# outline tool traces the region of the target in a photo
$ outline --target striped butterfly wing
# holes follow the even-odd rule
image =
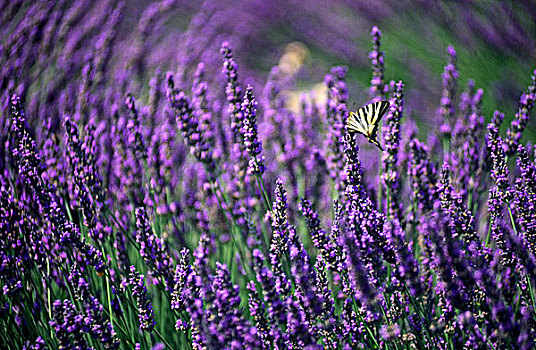
[[[379,122],[388,109],[390,105],[388,101],[381,101],[372,103],[362,107],[355,112],[350,112],[347,122],[348,131],[361,133],[369,139],[374,136],[378,128]]]
[[[360,133],[366,136],[367,135],[367,131],[368,129],[366,125],[366,119],[362,118],[362,117],[358,112],[360,111],[355,111],[357,112],[350,112],[347,121],[347,128],[349,132],[355,132]]]
[[[379,101],[366,106],[364,107],[370,106],[370,113],[367,113],[367,120],[369,127],[372,126],[372,128],[370,131],[369,136],[373,136],[377,134],[379,124],[382,118],[385,114],[389,108],[390,104],[388,101]]]

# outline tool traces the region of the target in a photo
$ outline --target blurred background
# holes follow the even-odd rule
[[[518,99],[529,83],[535,65],[536,25],[536,3],[530,0],[520,1],[477,0],[473,1],[397,0],[353,1],[232,0],[210,1],[72,1],[64,0],[42,3],[38,6],[33,1],[0,1],[0,86],[2,90],[18,90],[25,93],[28,115],[46,117],[64,109],[68,96],[77,94],[89,59],[93,61],[93,70],[98,73],[92,96],[99,98],[95,91],[120,88],[148,100],[149,82],[156,70],[176,72],[185,88],[189,87],[197,64],[204,61],[212,95],[223,96],[224,85],[219,48],[224,40],[229,41],[239,66],[239,78],[243,84],[252,84],[256,91],[262,92],[273,66],[278,66],[281,88],[289,94],[286,103],[291,110],[298,105],[300,93],[313,90],[319,103],[325,98],[323,78],[333,65],[348,66],[349,106],[356,108],[368,100],[367,90],[372,76],[368,54],[371,49],[371,26],[378,26],[383,33],[381,50],[385,51],[386,81],[403,80],[406,85],[406,114],[418,121],[422,133],[433,127],[442,90],[441,75],[447,60],[447,46],[452,45],[457,52],[457,65],[460,75],[458,93],[464,89],[469,79],[474,79],[475,87],[484,89],[483,111],[488,121],[495,108],[504,111],[508,123],[516,112]],[[535,122],[531,119],[524,138],[532,140],[536,138]]]

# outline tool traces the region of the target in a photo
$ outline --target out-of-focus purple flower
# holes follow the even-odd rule
[[[216,170],[216,166],[210,150],[210,144],[204,139],[204,135],[200,130],[198,116],[193,111],[190,101],[183,91],[175,89],[173,79],[173,75],[169,74],[166,78],[168,87],[167,94],[167,98],[178,126],[182,133],[185,143],[190,147],[190,151],[200,162],[206,166],[209,176],[212,181],[217,177]]]
[[[472,243],[480,242],[474,226],[474,219],[470,211],[465,208],[463,202],[463,197],[453,189],[450,183],[450,171],[447,163],[445,163],[442,170],[440,180],[437,187],[437,191],[441,202],[441,206],[445,213],[451,217],[451,226],[456,238],[461,238],[468,247]]]
[[[128,93],[125,101],[125,105],[130,114],[130,117],[126,126],[129,132],[127,142],[133,146],[134,153],[138,159],[145,160],[147,159],[146,144],[143,133],[140,117],[138,110],[136,106],[136,102],[132,95],[133,94]]]
[[[440,127],[440,132],[443,137],[450,139],[452,131],[452,126],[454,114],[454,102],[459,74],[456,67],[456,50],[451,46],[447,47],[448,59],[448,64],[445,66],[443,74],[443,90],[438,113],[440,119],[443,124]]]
[[[528,123],[530,111],[532,110],[536,101],[536,71],[535,69],[531,78],[532,81],[527,90],[520,97],[518,110],[508,129],[504,146],[505,148],[506,154],[510,156],[514,154],[517,150],[522,134]]]
[[[383,99],[388,89],[388,85],[385,85],[384,78],[384,66],[385,64],[384,59],[385,53],[380,50],[381,40],[382,34],[378,27],[374,26],[371,32],[373,47],[372,51],[369,54],[369,58],[371,61],[373,72],[369,93],[371,102],[379,101]]]
[[[435,186],[436,184],[436,168],[434,163],[429,159],[427,147],[415,137],[409,143],[409,154],[408,175],[410,179],[411,188],[413,193],[413,197],[417,204],[419,209],[423,212],[427,212],[433,209],[437,195]]]
[[[348,115],[346,104],[348,96],[345,78],[347,72],[347,68],[338,66],[331,69],[331,74],[326,74],[324,81],[328,89],[328,97],[326,106],[326,110],[328,125],[328,131],[326,137],[325,147],[328,151],[327,158],[327,163],[330,176],[335,183],[335,188],[341,196],[345,186],[344,157],[344,151],[342,141],[345,130],[344,125]]]
[[[29,341],[25,342],[25,343],[22,348],[22,350],[46,350],[47,348],[45,342],[41,336],[39,336],[33,343]]]
[[[400,146],[400,121],[403,115],[404,97],[403,92],[404,84],[400,80],[395,86],[391,103],[391,107],[385,119],[385,129],[383,130],[384,152],[382,153],[383,171],[381,178],[385,190],[387,195],[387,199],[388,203],[387,212],[389,218],[394,218],[401,219],[401,214],[402,204],[399,198],[399,194],[401,185],[399,180],[400,175],[397,169],[398,158],[398,154]]]
[[[172,290],[174,284],[173,281],[173,262],[162,240],[153,233],[145,208],[140,207],[135,210],[136,222],[136,240],[140,245],[140,254],[148,266],[150,266],[153,276],[163,278],[166,284],[167,290]]]

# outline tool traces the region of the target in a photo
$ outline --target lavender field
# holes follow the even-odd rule
[[[173,1],[69,0],[47,1],[0,0],[0,349],[333,349],[535,349],[536,345],[536,91],[536,7],[529,1],[507,2],[377,1]],[[347,128],[349,114],[367,103],[389,101],[389,109],[378,124],[381,149]]]

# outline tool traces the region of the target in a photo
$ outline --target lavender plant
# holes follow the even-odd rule
[[[180,57],[179,71],[163,74],[160,69],[150,73],[150,41],[177,5],[172,1],[152,2],[138,25],[134,48],[118,69],[108,69],[124,2],[104,1],[93,21],[75,31],[70,29],[94,4],[81,0],[63,12],[64,1],[42,5],[0,1],[1,64],[0,75],[0,279],[0,348],[13,349],[528,349],[536,347],[536,149],[522,137],[535,104],[535,72],[508,129],[501,130],[505,114],[496,111],[485,129],[482,95],[475,79],[459,96],[455,49],[449,46],[437,123],[426,142],[419,138],[406,103],[412,97],[401,80],[386,84],[384,67],[388,66],[378,26],[372,29],[370,100],[390,99],[391,107],[383,121],[381,162],[345,126],[351,99],[348,68],[337,66],[325,75],[326,102],[302,95],[298,108],[291,108],[290,76],[274,68],[263,90],[244,71],[229,42],[221,42],[204,64],[190,56]],[[46,59],[62,69],[57,76],[44,78],[34,64],[51,52],[50,42],[55,40],[62,49]],[[27,6],[24,19],[7,26],[5,21]],[[39,78],[47,92],[30,88]],[[207,2],[201,13],[212,17],[212,7]],[[192,37],[186,36],[187,46],[195,49]],[[209,36],[215,24],[204,29]],[[253,91],[265,91],[261,99]]]

